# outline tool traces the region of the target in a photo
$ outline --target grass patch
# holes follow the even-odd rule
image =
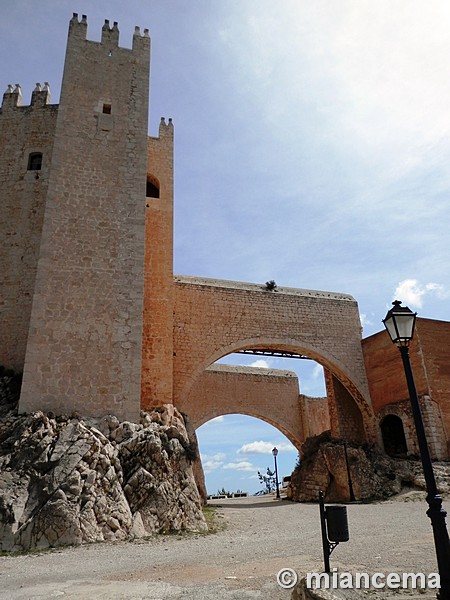
[[[203,508],[203,514],[205,518],[208,528],[208,533],[216,533],[222,531],[226,528],[226,524],[223,516],[218,511],[219,506],[205,505]]]

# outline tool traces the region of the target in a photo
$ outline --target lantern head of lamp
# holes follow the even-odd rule
[[[396,300],[392,303],[393,307],[388,312],[383,322],[392,342],[399,346],[408,346],[413,337],[416,317],[417,313],[412,312],[408,307],[401,306],[401,301]]]
[[[278,450],[275,446],[272,451],[273,456],[276,457],[278,454]]]

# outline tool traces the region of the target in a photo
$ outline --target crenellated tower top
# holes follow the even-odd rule
[[[118,22],[114,21],[111,28],[109,19],[105,19],[104,25],[102,26],[101,41],[100,43],[107,48],[110,55],[112,55],[113,50],[119,47],[119,33]],[[78,13],[74,13],[69,25],[69,38],[83,40],[87,40],[87,16],[83,15],[79,21]],[[143,47],[148,48],[150,43],[150,38],[149,31],[146,27],[142,36],[140,27],[136,26],[134,32],[132,50]]]

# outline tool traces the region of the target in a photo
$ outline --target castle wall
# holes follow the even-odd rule
[[[44,211],[49,179],[58,106],[49,104],[50,98],[48,91],[40,91],[33,93],[30,106],[21,106],[21,91],[12,89],[4,94],[0,118],[0,321],[1,340],[0,351],[0,365],[21,372],[24,366],[26,348]],[[29,155],[36,152],[42,153],[42,167],[38,170],[29,170]]]
[[[173,140],[174,134],[173,125],[170,118],[168,125],[163,118],[160,125],[158,138],[150,137],[148,141],[148,155],[147,178],[151,184],[146,200],[145,271],[143,343],[141,406],[145,409],[173,402]]]
[[[132,50],[118,47],[119,33],[116,22],[112,28],[105,21],[101,43],[86,40],[87,24],[84,15],[81,22],[75,14],[70,24],[60,103],[57,120],[47,198],[19,410],[27,412],[38,409],[57,412],[75,411],[87,415],[115,414],[120,418],[139,419],[142,340],[145,222],[145,193],[147,166],[147,136],[150,41],[147,33],[134,32]]]
[[[150,40],[147,32],[135,31],[132,49],[120,48],[118,25],[104,24],[101,43],[86,40],[87,21],[74,16],[70,24],[60,106],[50,104],[49,89],[36,87],[29,106],[22,106],[20,88],[7,88],[0,113],[0,365],[24,372],[20,411],[78,412],[91,416],[114,413],[120,418],[138,420],[140,407],[149,408],[171,402],[201,420],[230,409],[248,412],[248,408],[298,440],[331,427],[332,434],[356,440],[377,441],[376,415],[398,414],[404,422],[410,452],[415,451],[406,385],[400,355],[384,331],[362,341],[357,303],[350,295],[278,287],[273,293],[255,284],[188,277],[173,276],[173,125],[162,120],[158,138],[147,137]],[[411,359],[433,457],[450,456],[450,323],[418,318]],[[238,350],[251,347],[304,353],[324,365],[328,399],[310,399],[293,393],[290,383],[223,371],[208,369],[217,359]],[[270,407],[271,385],[290,406],[289,418]],[[32,153],[43,154],[40,168],[30,168],[29,158]],[[267,399],[258,407],[250,383]]]

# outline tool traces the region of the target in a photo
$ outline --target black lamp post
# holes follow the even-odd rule
[[[278,499],[280,498],[279,485],[278,479],[277,464],[277,460],[278,450],[275,446],[272,451],[272,453],[274,457],[275,470],[276,486],[276,498]]]
[[[437,597],[441,600],[450,600],[450,543],[446,523],[446,513],[442,506],[442,498],[438,493],[419,403],[409,356],[409,344],[413,336],[416,317],[417,313],[413,313],[408,307],[401,306],[401,302],[397,300],[393,302],[393,307],[389,310],[383,322],[393,343],[397,345],[401,354],[408,388],[419,448],[426,483],[428,508],[427,512],[432,524],[441,587]]]

